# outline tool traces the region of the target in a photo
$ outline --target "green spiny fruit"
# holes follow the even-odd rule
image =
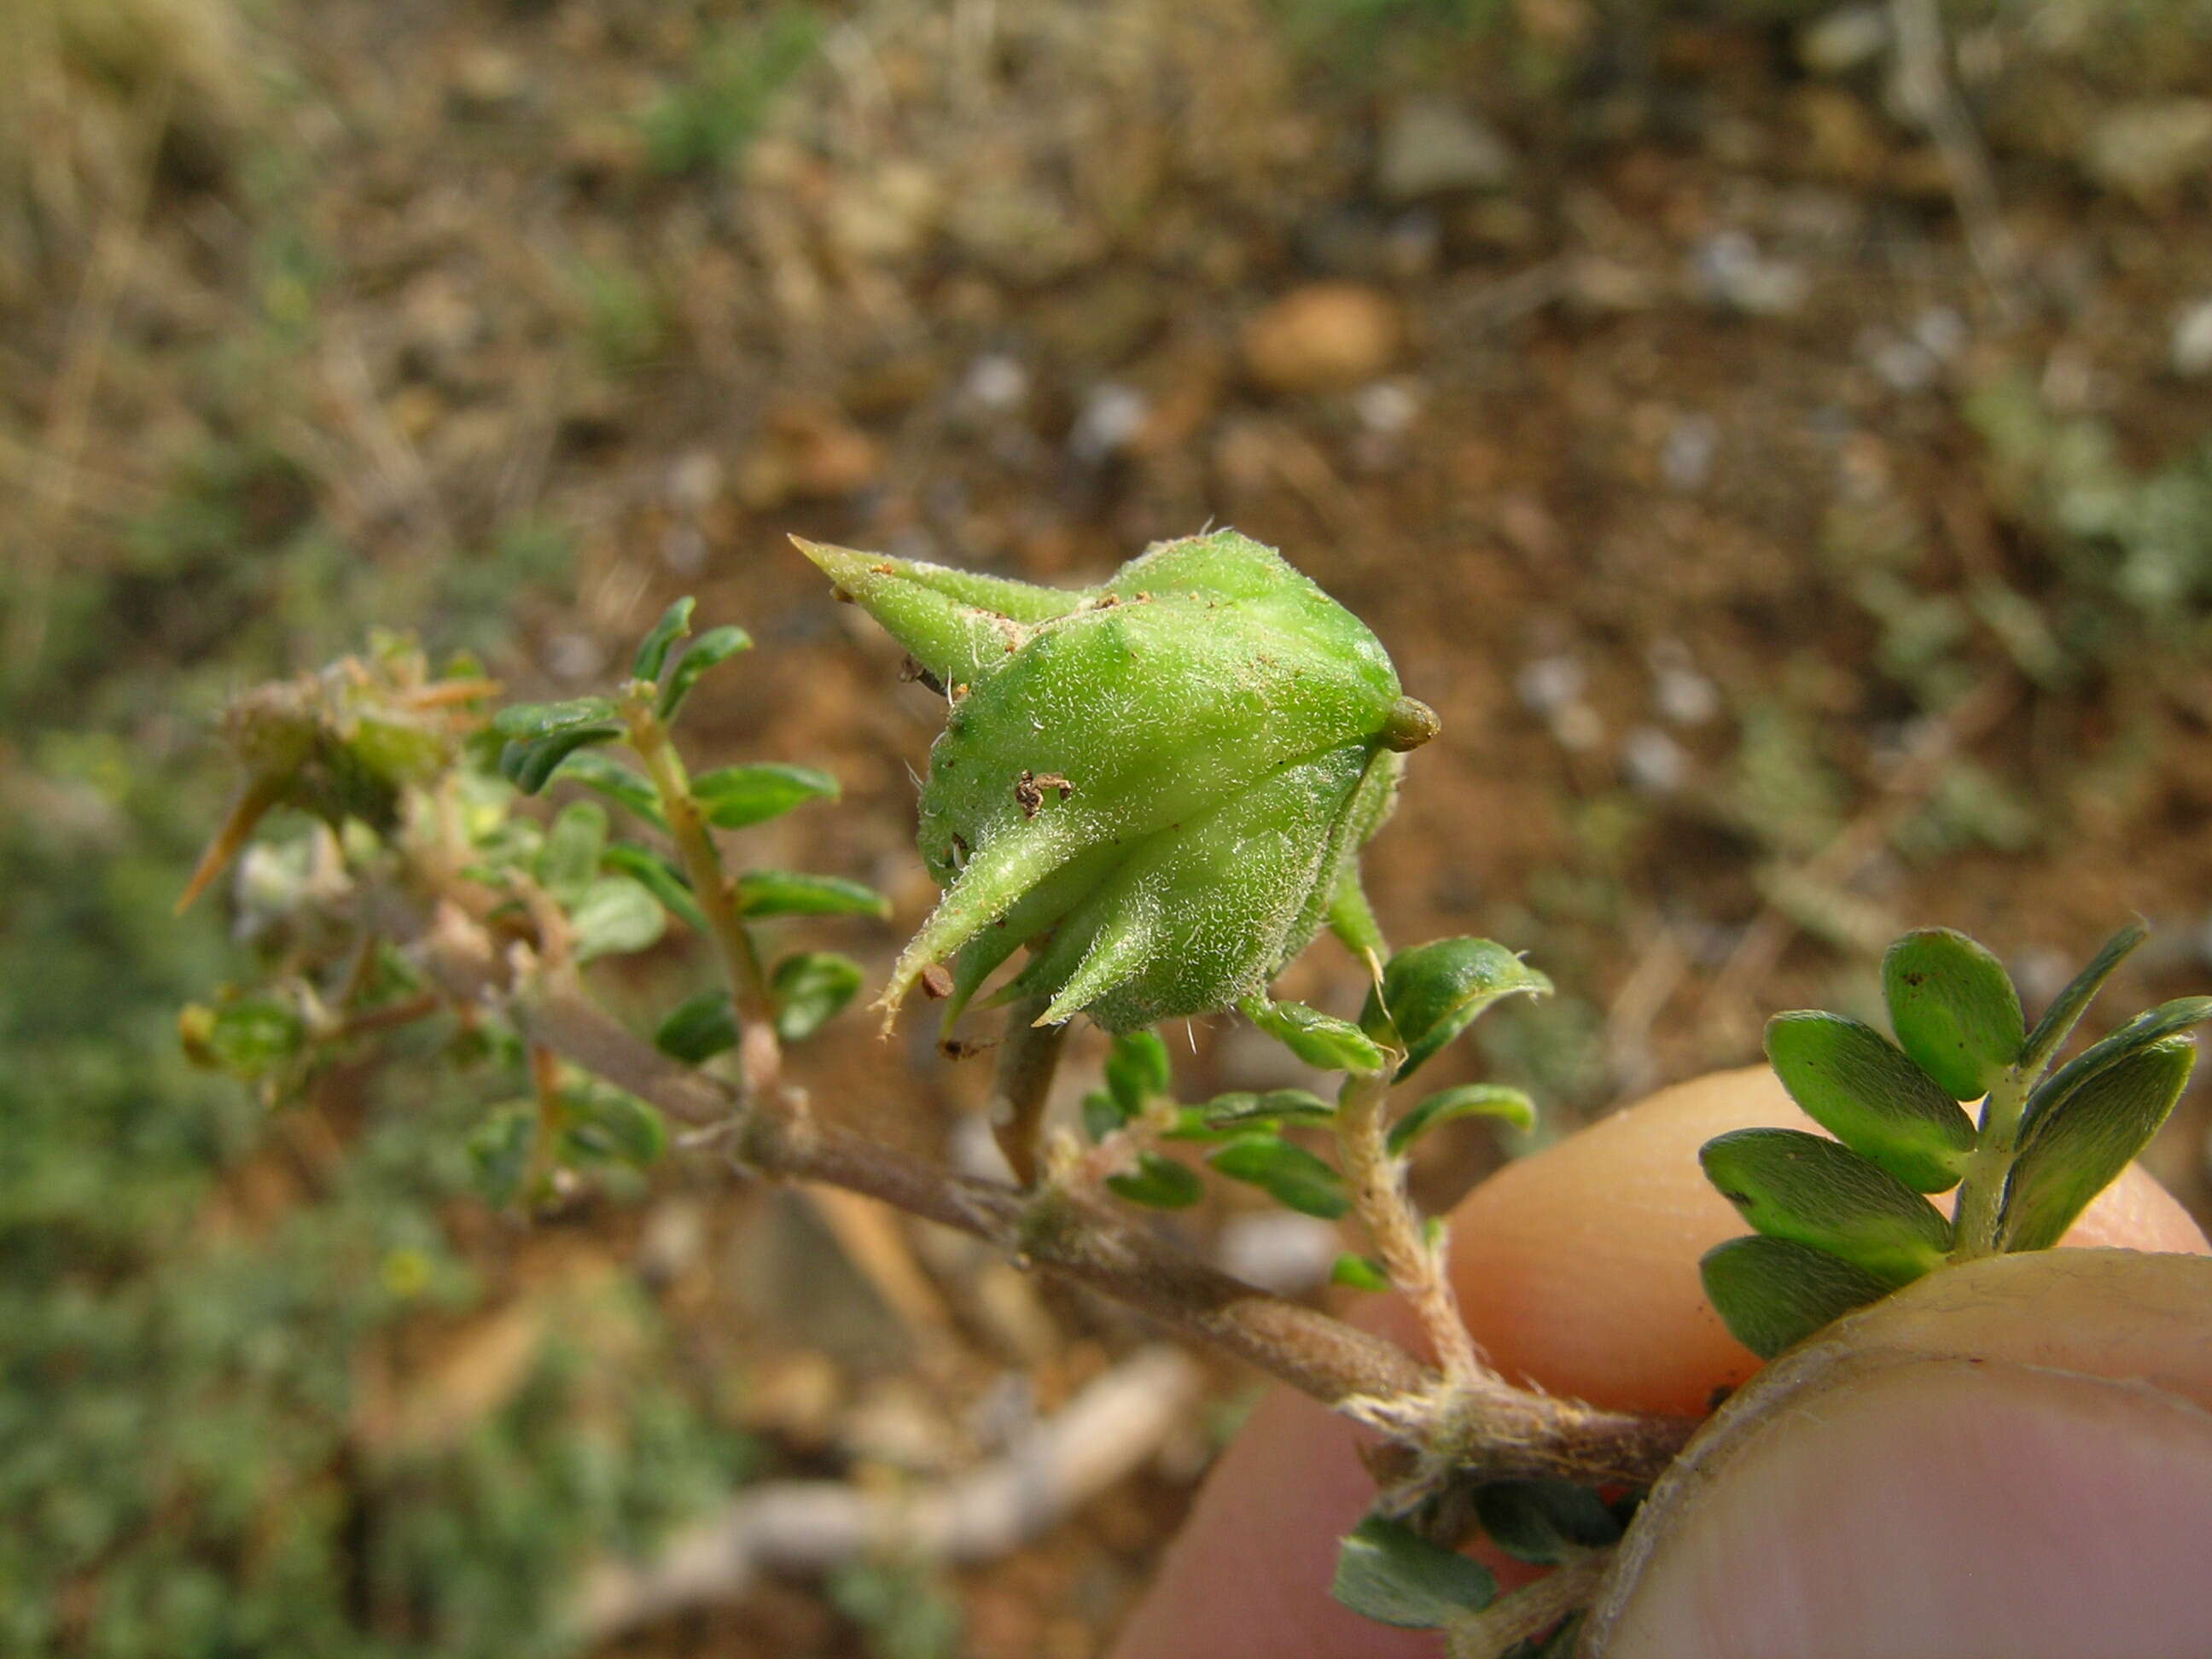
[[[945,897],[899,959],[882,1002],[890,1011],[934,963],[951,967],[950,1021],[1023,944],[1032,955],[999,999],[1048,997],[1042,1025],[1084,1012],[1115,1032],[1230,1006],[1255,994],[1310,938],[1356,878],[1357,852],[1389,812],[1405,751],[1435,735],[1434,714],[1402,694],[1389,658],[1368,629],[1271,550],[1227,530],[1155,545],[1097,589],[1058,590],[799,541],[799,549],[899,641],[951,704],[921,795],[919,848]]]

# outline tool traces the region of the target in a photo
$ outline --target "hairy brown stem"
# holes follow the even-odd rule
[[[1354,1074],[1348,1079],[1340,1097],[1336,1127],[1340,1159],[1356,1211],[1394,1287],[1412,1304],[1449,1379],[1463,1385],[1485,1370],[1464,1323],[1439,1251],[1425,1237],[1405,1191],[1402,1161],[1389,1151],[1384,1110],[1389,1086],[1382,1075]]]
[[[828,1182],[991,1242],[1016,1259],[1079,1283],[1187,1335],[1202,1340],[1322,1401],[1380,1426],[1419,1433],[1425,1425],[1412,1412],[1402,1421],[1376,1405],[1436,1400],[1443,1380],[1394,1343],[1232,1278],[1193,1257],[1146,1227],[1082,1194],[1050,1187],[1037,1194],[955,1174],[816,1116],[793,1091],[755,1099],[732,1144],[741,1162],[769,1178]],[[1518,1474],[1648,1484],[1672,1459],[1694,1425],[1686,1420],[1608,1413],[1485,1379],[1478,1389],[1457,1396],[1469,1417],[1451,1440],[1455,1458],[1498,1479]],[[526,1036],[684,1121],[726,1121],[739,1104],[726,1085],[660,1054],[577,992],[556,987],[515,1001]]]
[[[1549,1574],[1499,1598],[1488,1607],[1445,1628],[1447,1659],[1495,1659],[1517,1644],[1542,1635],[1566,1617],[1590,1605],[1611,1563],[1613,1552],[1608,1547],[1561,1565]]]

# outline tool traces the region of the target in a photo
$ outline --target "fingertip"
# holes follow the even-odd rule
[[[1613,1408],[1689,1414],[1707,1409],[1714,1389],[1742,1382],[1759,1360],[1731,1337],[1705,1297],[1696,1264],[1706,1249],[1744,1231],[1741,1218],[1705,1182],[1696,1157],[1702,1142],[1732,1127],[1805,1123],[1768,1068],[1760,1066],[1712,1074],[1661,1091],[1540,1152],[1510,1164],[1471,1194],[1452,1216],[1452,1273],[1466,1319],[1493,1364],[1509,1376]]]
[[[1710,1074],[1664,1090],[1540,1152],[1510,1164],[1470,1194],[1452,1216],[1452,1271],[1466,1320],[1494,1364],[1509,1376],[1613,1408],[1684,1413],[1708,1410],[1716,1390],[1741,1385],[1760,1363],[1729,1334],[1705,1297],[1698,1261],[1712,1246],[1746,1231],[1741,1216],[1705,1179],[1697,1152],[1714,1135],[1744,1127],[1784,1127],[1819,1133],[1765,1065]],[[2085,1211],[2063,1243],[2204,1255],[2207,1239],[2186,1210],[2139,1166],[2131,1166]]]

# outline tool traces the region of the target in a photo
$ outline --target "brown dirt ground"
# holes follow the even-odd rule
[[[1361,76],[1327,74],[1255,0],[1024,7],[852,5],[738,164],[672,179],[651,169],[628,115],[699,62],[714,17],[635,0],[511,7],[326,0],[281,43],[305,88],[280,118],[302,224],[326,265],[301,382],[274,392],[354,556],[392,569],[469,552],[523,512],[577,532],[576,605],[527,604],[523,690],[579,684],[678,591],[762,641],[698,721],[702,754],[808,760],[844,780],[848,808],[763,832],[758,860],[855,873],[896,895],[897,922],[839,940],[880,968],[933,896],[909,849],[911,784],[935,720],[930,700],[782,542],[787,532],[1055,580],[1091,577],[1154,539],[1225,522],[1279,547],[1370,623],[1443,725],[1369,860],[1370,890],[1394,937],[1485,932],[1533,951],[1581,1018],[1527,1030],[1572,1049],[1532,1067],[1559,1118],[1756,1051],[1758,1020],[1776,1008],[1864,1004],[1883,928],[1939,922],[1976,933],[2039,985],[2133,911],[2164,925],[2116,994],[2135,1005],[2202,986],[2212,878],[2212,698],[2201,658],[2124,679],[2094,660],[2063,685],[2031,684],[1988,629],[1970,627],[1937,666],[1973,712],[1957,744],[2026,819],[2002,847],[1925,830],[1940,764],[1895,799],[1887,787],[1942,699],[1886,665],[1883,628],[1853,594],[1887,548],[1917,591],[1945,596],[1988,578],[2054,608],[2069,578],[2046,534],[2002,492],[1960,407],[1968,392],[2024,374],[2057,407],[2106,421],[2139,466],[2170,458],[2203,435],[2203,391],[2166,373],[2164,318],[2212,286],[2203,174],[2146,202],[2092,186],[2059,133],[2019,112],[2055,81],[2075,132],[2106,94],[2091,70],[2017,52],[1978,91],[2027,300],[2008,320],[1960,236],[1939,157],[1884,109],[1872,71],[1822,80],[1797,68],[1788,29],[1759,21],[1598,23],[1576,0],[1520,6],[1506,41],[1391,49]],[[162,357],[243,316],[254,239],[233,187],[159,196],[117,329],[144,368],[105,391],[88,466],[148,483],[210,422],[163,383]],[[1188,1500],[1188,1467],[1133,1481],[1018,1558],[957,1578],[975,1655],[1094,1655]],[[933,1151],[981,1092],[981,1066],[941,1066],[916,1022],[890,1048],[847,1036],[804,1060],[819,1100]],[[1282,392],[1254,383],[1243,331],[1280,295],[1327,280],[1381,300],[1401,336],[1337,384]],[[1427,88],[1480,107],[1519,157],[1509,187],[1385,203],[1369,159],[1401,96]],[[805,1587],[775,1587],[655,1630],[617,1650],[641,1655],[855,1654],[856,1637]],[[709,1360],[769,1383],[823,1341],[717,1282],[721,1247],[696,1247],[660,1292]],[[1046,1288],[1048,1404],[1133,1339],[1109,1312]],[[964,1315],[923,1377],[941,1417],[1006,1369],[1005,1342]],[[1747,246],[1792,272],[1787,304],[1746,309],[1694,272]],[[2153,1158],[2205,1214],[2202,1085]],[[672,1182],[720,1241],[761,1224],[762,1195],[728,1194],[709,1172]],[[795,1470],[841,1468],[817,1412],[761,1410]],[[1218,1023],[1193,1033],[1194,1088],[1243,1078],[1254,1062]],[[67,314],[26,308],[14,354],[33,383],[59,359]],[[1747,777],[1745,732],[1770,718],[1800,733],[1798,770]],[[592,1261],[634,1260],[651,1220],[584,1218]],[[1295,994],[1345,1004],[1354,976],[1326,947],[1294,974]],[[839,1351],[829,1393],[848,1403],[896,1369]],[[1887,379],[1876,356],[1932,319],[1939,345]],[[1422,1170],[1439,1201],[1480,1173],[1480,1148]],[[634,284],[648,315],[628,344],[603,282]]]

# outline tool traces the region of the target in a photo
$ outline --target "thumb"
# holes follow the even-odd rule
[[[2083,1249],[1991,1259],[1933,1276],[1838,1324],[1768,1368],[1729,1401],[1647,1499],[1591,1620],[1582,1651],[1593,1659],[1759,1659],[2002,1653],[2013,1659],[2202,1654],[2212,1640],[2212,1581],[2204,1571],[2204,1539],[2212,1529],[2212,1263],[2203,1257]]]
[[[1469,1324],[1493,1364],[1510,1376],[1620,1409],[1702,1411],[1715,1389],[1744,1382],[1759,1363],[1729,1337],[1704,1299],[1696,1263],[1702,1250],[1743,1230],[1741,1219],[1701,1176],[1697,1147],[1727,1129],[1760,1124],[1809,1127],[1765,1067],[1714,1074],[1668,1090],[1502,1172],[1473,1193],[1453,1217],[1453,1273]],[[1326,1593],[1338,1537],[1356,1522],[1373,1495],[1350,1425],[1310,1401],[1279,1390],[1264,1403],[1202,1490],[1191,1520],[1115,1650],[1115,1659],[1376,1659],[1437,1653],[1433,1636],[1386,1630],[1355,1619]],[[2067,1243],[2202,1253],[2206,1243],[2184,1209],[2133,1168],[2087,1211]],[[2201,1352],[2212,1291],[2202,1279],[2189,1319],[2160,1318],[2143,1327],[2145,1339]],[[2044,1500],[2007,1517],[2013,1531],[2074,1502],[2054,1467]],[[2009,1316],[2037,1324],[2072,1317],[2069,1303],[2029,1314],[2013,1305]],[[1775,1549],[1818,1542],[1802,1529],[1768,1540]],[[1377,1316],[1403,1332],[1402,1310],[1384,1303]],[[1666,1643],[1618,1653],[1666,1653]],[[1745,1651],[1796,1652],[1790,1644]],[[1942,1561],[1954,1539],[1925,1558]],[[1698,1640],[1671,1650],[1700,1654]]]

